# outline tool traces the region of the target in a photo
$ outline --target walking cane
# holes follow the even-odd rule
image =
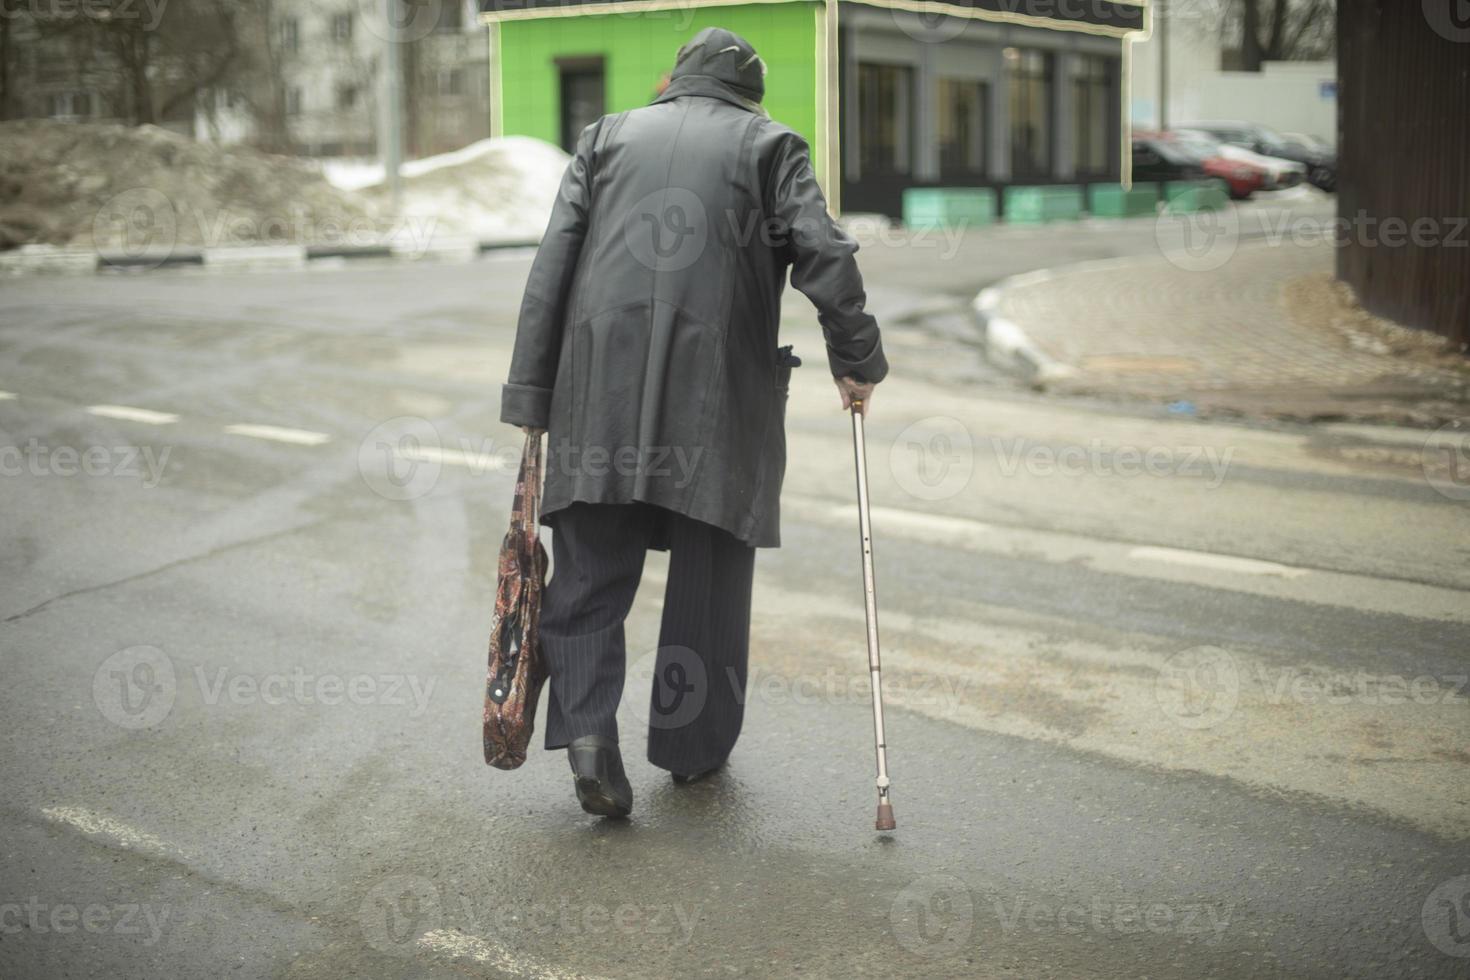
[[[861,400],[854,399],[851,403],[863,565],[868,656],[873,708],[877,771],[876,783],[878,798],[876,830],[889,831],[897,827],[889,798],[889,782],[886,757],[886,747],[880,674],[881,673],[875,585],[865,452],[864,426]]]

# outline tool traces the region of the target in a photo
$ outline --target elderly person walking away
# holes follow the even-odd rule
[[[876,322],[867,312],[854,241],[833,222],[813,173],[807,141],[764,112],[765,66],[749,42],[725,29],[707,28],[681,47],[667,87],[647,106],[603,117],[582,131],[525,288],[511,368],[502,396],[502,421],[549,436],[542,519],[553,531],[553,565],[539,630],[550,676],[545,748],[567,748],[578,801],[589,813],[622,818],[633,808],[615,716],[623,688],[626,655],[624,628],[649,547],[671,552],[649,717],[648,759],[683,783],[720,769],[736,743],[743,717],[755,548],[779,546],[779,495],[785,468],[784,404],[796,356],[778,344],[780,300],[786,277],[817,307],[828,361],[844,409],[858,399],[864,413],[887,368]]]

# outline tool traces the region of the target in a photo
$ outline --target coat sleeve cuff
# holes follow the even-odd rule
[[[883,380],[888,371],[888,365],[880,342],[875,342],[869,354],[858,360],[850,360],[829,347],[827,351],[830,367],[834,377],[852,376],[865,383],[877,383]]]
[[[513,425],[546,429],[549,420],[552,394],[552,389],[533,386],[506,383],[502,387],[502,396],[501,421]]]

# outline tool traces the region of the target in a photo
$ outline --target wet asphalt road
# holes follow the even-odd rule
[[[1423,432],[1228,426],[1032,396],[991,373],[972,346],[946,346],[919,320],[889,329],[894,380],[880,388],[869,430],[897,833],[873,833],[872,755],[847,424],[818,369],[797,371],[790,405],[784,548],[759,557],[746,730],[726,772],[680,789],[640,759],[664,561],[653,557],[632,619],[622,733],[638,803],[631,822],[597,822],[575,807],[562,757],[539,752],[515,774],[486,769],[477,743],[484,642],[518,439],[495,419],[526,259],[509,255],[468,265],[370,266],[290,272],[6,280],[0,288],[1,445],[5,451],[0,653],[5,663],[0,968],[5,976],[516,977],[812,976],[1217,977],[1456,977],[1470,971],[1470,503]],[[910,277],[913,251],[866,252],[880,306],[922,305],[931,287]],[[821,361],[814,317],[793,297],[785,333],[812,366]],[[394,456],[404,426],[438,440],[438,455]]]

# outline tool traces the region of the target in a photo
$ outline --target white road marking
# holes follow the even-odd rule
[[[175,423],[180,417],[176,414],[134,407],[102,404],[86,407],[88,414],[105,418],[137,422],[154,425],[163,425]]]
[[[1018,529],[1004,528],[967,518],[920,512],[882,506],[870,506],[870,513],[875,529],[880,528],[885,534],[910,535],[917,539],[960,547],[972,547],[983,538],[991,538],[998,532],[1013,536]],[[1297,578],[1310,574],[1311,570],[1272,562],[1215,553],[1153,546],[1136,546],[1127,551],[1128,559],[1151,560],[1235,573]],[[831,516],[857,525],[858,510],[856,505],[841,504],[830,507]]]
[[[0,401],[9,400],[15,400],[18,396],[14,393],[5,391],[0,391]]]
[[[870,505],[870,516],[876,525],[881,523],[885,530],[907,533],[923,538],[947,540],[958,546],[972,545],[978,538],[988,535],[995,530],[993,526],[973,519],[905,510],[897,508]],[[856,504],[844,505],[833,507],[834,516],[849,521],[856,529],[858,521],[858,509]]]
[[[511,951],[497,942],[451,930],[441,929],[428,932],[418,939],[417,945],[427,951],[449,957],[470,959],[492,967],[497,971],[532,980],[599,980],[588,975],[570,972]]]
[[[471,452],[457,449],[427,446],[418,446],[413,448],[399,447],[395,449],[396,455],[409,461],[428,462],[464,466],[476,471],[491,470],[505,470],[509,468],[506,459],[494,454]]]
[[[1312,570],[1266,561],[1212,553],[1163,547],[1143,546],[1131,549],[1127,554],[1130,559],[1149,561],[1157,561],[1244,574],[1277,576],[1287,578],[1298,578],[1310,574]]]
[[[1349,572],[1299,567],[1255,559],[1193,550],[1141,545],[1068,532],[992,524],[957,516],[934,514],[876,505],[871,509],[881,588],[883,555],[889,549],[915,543],[1088,569],[1092,571],[1328,605],[1366,611],[1470,623],[1470,603],[1467,590]],[[826,498],[791,492],[782,496],[782,517],[835,528],[857,537],[857,507]]]
[[[143,847],[159,851],[171,850],[162,840],[151,834],[128,826],[112,818],[83,808],[67,806],[44,807],[41,812],[48,819],[57,823],[65,824],[91,836],[101,837],[125,848]]]
[[[227,433],[292,444],[313,446],[324,444],[331,439],[329,434],[313,431],[259,424],[233,424],[225,427]]]

